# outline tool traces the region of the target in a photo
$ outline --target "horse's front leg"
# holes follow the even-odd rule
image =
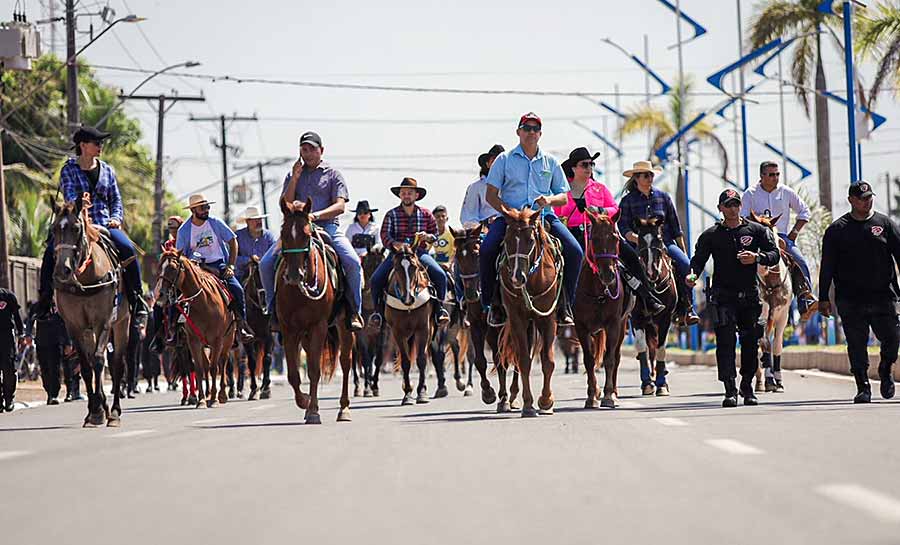
[[[252,401],[256,399],[258,389],[257,372],[264,351],[262,346],[264,341],[255,341],[244,346],[247,357],[247,363],[250,379],[250,391],[247,400]]]
[[[285,331],[283,338],[283,344],[288,376],[288,381],[294,392],[296,406],[301,409],[306,410],[309,405],[309,398],[301,389],[301,378],[299,368],[300,334],[292,331]]]
[[[585,409],[594,409],[599,408],[597,385],[597,380],[595,371],[596,363],[595,352],[596,348],[593,342],[593,336],[590,330],[583,321],[576,321],[575,326],[576,332],[582,351],[583,362],[587,376],[587,397],[585,403]]]
[[[429,402],[427,395],[427,388],[426,384],[428,343],[430,336],[430,328],[426,327],[423,329],[419,327],[413,338],[415,358],[419,374],[416,402],[418,404],[425,404]],[[440,361],[434,360],[436,370],[443,367],[443,354],[439,355]],[[442,372],[438,372],[439,378],[439,382]]]
[[[539,320],[537,327],[542,340],[540,353],[542,369],[543,382],[541,395],[538,400],[538,406],[540,414],[545,415],[553,415],[553,410],[554,400],[551,388],[551,381],[555,366],[553,355],[553,347],[556,336],[556,322],[554,317]]]
[[[213,358],[211,368],[216,369],[219,374],[219,382],[218,401],[222,404],[226,404],[229,399],[234,399],[235,395],[234,390],[234,378],[232,373],[238,365],[234,359],[230,347],[233,336],[227,336],[221,341],[222,345],[217,353],[212,354]],[[226,378],[230,387],[226,390]]]
[[[522,417],[533,417],[537,416],[537,412],[534,407],[534,400],[530,382],[531,356],[527,330],[530,326],[527,322],[523,323],[515,323],[510,317],[506,326],[511,328],[510,334],[510,340],[513,344],[517,361],[517,368],[521,379],[523,402],[521,410]]]
[[[342,326],[338,328],[338,341],[340,349],[340,359],[342,370],[342,391],[340,404],[340,408],[337,419],[338,422],[347,422],[351,421],[349,390],[349,380],[350,370],[354,365],[354,351],[353,349],[356,345],[355,334],[345,327]]]
[[[487,370],[487,361],[485,355],[486,331],[487,325],[484,320],[478,320],[473,322],[469,330],[472,354],[470,365],[468,381],[472,384],[472,365],[478,370],[481,380],[482,401],[488,405],[493,403],[497,400],[497,395],[492,386],[488,377]],[[501,383],[503,387],[503,393],[505,394],[505,370],[502,369],[497,358],[496,350],[494,350],[494,363],[499,375],[502,370],[504,379]],[[502,399],[507,399],[505,395]]]
[[[110,363],[113,385],[119,385],[125,371],[125,348],[130,342],[130,334],[133,332],[128,328],[127,324],[121,324],[116,327],[117,330],[114,335],[114,348]],[[113,403],[107,419],[107,426],[112,427],[118,427],[120,424],[120,420],[122,412],[120,405],[121,395],[121,389],[117,386],[113,388]]]
[[[94,368],[92,363],[87,355],[76,343],[76,349],[80,363],[82,379],[83,378],[88,401],[87,406],[88,411],[83,424],[84,427],[95,427],[102,425],[102,421],[96,424],[96,419],[92,418],[95,413],[99,405],[95,390],[93,377],[94,373]]]
[[[411,362],[411,358],[417,356],[417,351],[412,339],[408,336],[398,333],[395,329],[394,336],[400,358],[402,377],[402,386],[404,395],[400,405],[411,405],[415,403],[412,394],[412,388],[410,380]]]
[[[307,360],[308,376],[310,384],[310,399],[308,407],[306,410],[305,419],[306,424],[321,424],[321,418],[319,414],[318,393],[318,387],[321,375],[322,361],[322,356],[326,339],[328,334],[326,322],[320,322],[310,333],[304,340],[304,348],[307,353]]]

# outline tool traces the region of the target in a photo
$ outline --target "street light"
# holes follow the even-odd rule
[[[97,121],[96,128],[101,129],[107,120],[118,108],[122,106],[127,99],[132,97],[136,94],[138,90],[151,80],[156,77],[164,73],[177,68],[191,68],[202,65],[196,61],[185,61],[161,69],[154,72],[143,80],[133,89],[126,95],[120,95],[117,102]]]

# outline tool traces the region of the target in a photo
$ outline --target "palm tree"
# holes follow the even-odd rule
[[[879,56],[878,65],[875,78],[869,93],[870,95],[869,110],[871,110],[885,81],[892,81],[896,84],[900,84],[900,5],[896,1],[892,4],[878,4],[877,13],[873,18],[861,14],[859,21],[859,29],[856,35],[860,54],[864,56]]]
[[[650,105],[641,105],[627,114],[620,130],[620,136],[629,136],[646,131],[650,131],[652,143],[648,158],[655,163],[659,162],[655,152],[681,128],[702,113],[692,109],[690,93],[694,81],[689,76],[684,79],[683,104],[681,99],[682,95],[682,82],[677,80],[668,97],[668,108],[663,110]],[[696,139],[706,142],[712,143],[718,152],[722,165],[722,179],[725,179],[728,167],[728,158],[725,146],[715,134],[713,126],[703,118],[684,137],[685,142]],[[679,169],[678,181],[676,191],[676,206],[679,217],[684,218],[687,211],[687,205],[683,189],[682,171]]]
[[[832,211],[829,119],[827,99],[822,93],[827,89],[822,58],[822,44],[821,31],[823,26],[830,28],[834,33],[833,23],[841,21],[837,16],[817,11],[821,0],[768,0],[758,5],[751,22],[749,39],[751,47],[755,49],[778,38],[786,39],[797,38],[790,67],[796,95],[808,119],[810,114],[809,94],[811,74],[814,74],[814,102],[817,150],[817,167],[819,179],[819,201],[827,210]]]

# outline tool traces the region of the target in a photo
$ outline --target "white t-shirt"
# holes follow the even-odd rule
[[[202,226],[191,225],[191,239],[190,246],[194,252],[199,253],[206,262],[210,263],[218,261],[223,261],[225,257],[222,252],[220,243],[209,221],[205,221]]]
[[[344,235],[350,240],[352,245],[354,235],[363,234],[373,236],[375,240],[376,245],[380,244],[380,228],[373,222],[369,222],[365,228],[361,226],[358,222],[352,222],[347,228]],[[365,256],[367,252],[366,248],[360,247],[353,247],[357,254],[361,257]]]

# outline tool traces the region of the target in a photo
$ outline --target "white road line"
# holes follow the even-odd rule
[[[266,404],[262,405],[258,405],[254,407],[249,408],[248,411],[259,411],[269,409],[275,407],[275,405],[273,404]]]
[[[191,424],[196,425],[211,424],[216,423],[223,422],[227,420],[226,418],[210,418],[212,419],[207,419],[195,421]]]
[[[765,453],[761,450],[752,446],[733,439],[708,439],[703,442],[709,445],[731,454],[742,455],[757,455]]]
[[[0,451],[0,460],[6,460],[27,455],[31,453],[28,451]]]
[[[816,487],[816,492],[844,505],[860,510],[881,521],[891,523],[900,523],[900,500],[886,494],[854,484],[832,484]]]
[[[625,401],[620,401],[619,406],[623,408],[642,408],[646,406],[642,403],[635,401],[627,400]]]
[[[807,376],[837,380],[855,382],[853,377],[841,375],[833,373],[809,369],[811,370],[798,370],[788,371],[803,376]],[[870,382],[880,382],[876,380],[870,380]]]
[[[153,433],[156,431],[152,429],[146,429],[144,430],[136,430],[121,432],[112,435],[109,437],[116,438],[127,438],[139,436]]]
[[[684,426],[688,426],[687,422],[681,419],[672,417],[660,417],[658,418],[653,418],[653,420],[662,425],[666,426],[677,427]]]

